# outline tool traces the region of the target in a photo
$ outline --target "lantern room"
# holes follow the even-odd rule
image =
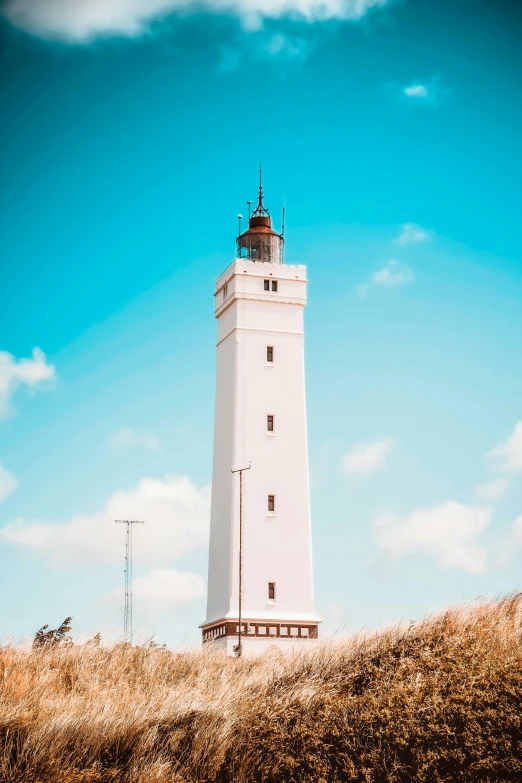
[[[273,229],[270,213],[264,205],[264,199],[262,181],[262,173],[260,170],[260,180],[257,206],[249,217],[247,230],[239,234],[237,241],[237,257],[246,259],[255,262],[283,263],[284,235],[277,232]]]

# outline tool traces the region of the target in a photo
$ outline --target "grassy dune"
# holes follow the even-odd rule
[[[10,646],[0,649],[0,781],[8,783],[115,783],[262,782],[270,783],[362,781],[448,783],[456,781],[522,781],[522,596],[517,596],[467,609],[457,609],[413,625],[324,644],[314,652],[287,658],[276,652],[254,660],[229,660],[209,651],[176,653],[154,648],[118,646],[108,649],[93,643],[31,652]]]

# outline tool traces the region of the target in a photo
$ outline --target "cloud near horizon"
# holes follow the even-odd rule
[[[508,488],[508,481],[504,477],[499,479],[496,479],[486,484],[479,485],[476,489],[476,493],[477,497],[485,500],[494,501],[501,499],[505,494]]]
[[[384,464],[390,452],[393,445],[393,438],[390,437],[385,439],[359,444],[353,447],[347,454],[342,457],[341,464],[343,472],[347,475],[359,475],[371,472]]]
[[[173,607],[192,602],[205,595],[205,582],[200,574],[194,572],[180,571],[174,569],[165,568],[161,569],[154,569],[145,574],[133,577],[133,601],[137,609],[145,610],[148,615],[161,614]],[[118,587],[108,595],[100,599],[100,604],[111,605],[122,607],[124,600],[124,587]]]
[[[98,512],[75,517],[64,523],[49,521],[19,519],[6,524],[0,531],[0,542],[21,546],[40,553],[55,562],[68,565],[84,563],[90,566],[94,563],[121,561],[124,543],[124,528],[114,522],[118,519],[144,519],[146,523],[133,531],[139,550],[139,562],[157,566],[168,563],[181,554],[206,544],[208,540],[210,509],[210,487],[198,488],[187,478],[167,477],[163,479],[144,478],[132,490],[119,490],[110,496]]]
[[[359,20],[371,10],[388,4],[394,0],[73,0],[8,0],[0,12],[15,26],[40,37],[75,43],[87,43],[96,38],[117,35],[135,37],[147,32],[151,22],[174,13],[187,14],[205,11],[211,13],[237,16],[247,29],[259,29],[264,19],[279,19],[283,17],[311,22],[331,20]]]
[[[522,421],[518,421],[512,433],[507,439],[496,446],[490,451],[488,456],[498,459],[500,463],[500,470],[509,475],[514,475],[522,473]]]
[[[135,430],[131,428],[124,428],[116,433],[112,438],[112,449],[117,450],[131,448],[135,446],[142,446],[151,450],[160,451],[162,447],[159,438],[152,434],[142,430]]]
[[[481,533],[489,526],[491,518],[491,509],[474,506],[467,506],[454,501],[448,501],[434,507],[416,509],[403,517],[389,512],[379,516],[374,527],[374,535],[381,549],[388,554],[398,559],[410,554],[423,553],[430,556],[442,566],[457,568],[474,575],[484,573],[488,566],[488,551],[478,540]]]

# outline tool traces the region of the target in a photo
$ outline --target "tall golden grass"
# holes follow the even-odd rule
[[[178,783],[213,782],[313,783],[422,781],[433,783],[464,781],[522,781],[522,597],[518,595],[470,608],[452,610],[415,624],[320,645],[317,649],[289,657],[273,651],[257,659],[227,659],[209,650],[176,653],[148,647],[73,645],[26,651],[11,645],[0,649],[0,779],[6,783]]]

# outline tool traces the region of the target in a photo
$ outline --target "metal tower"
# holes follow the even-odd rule
[[[126,524],[126,544],[125,567],[125,597],[124,620],[124,642],[132,644],[132,549],[132,524],[144,524],[144,521],[130,520],[115,520],[116,523]]]

